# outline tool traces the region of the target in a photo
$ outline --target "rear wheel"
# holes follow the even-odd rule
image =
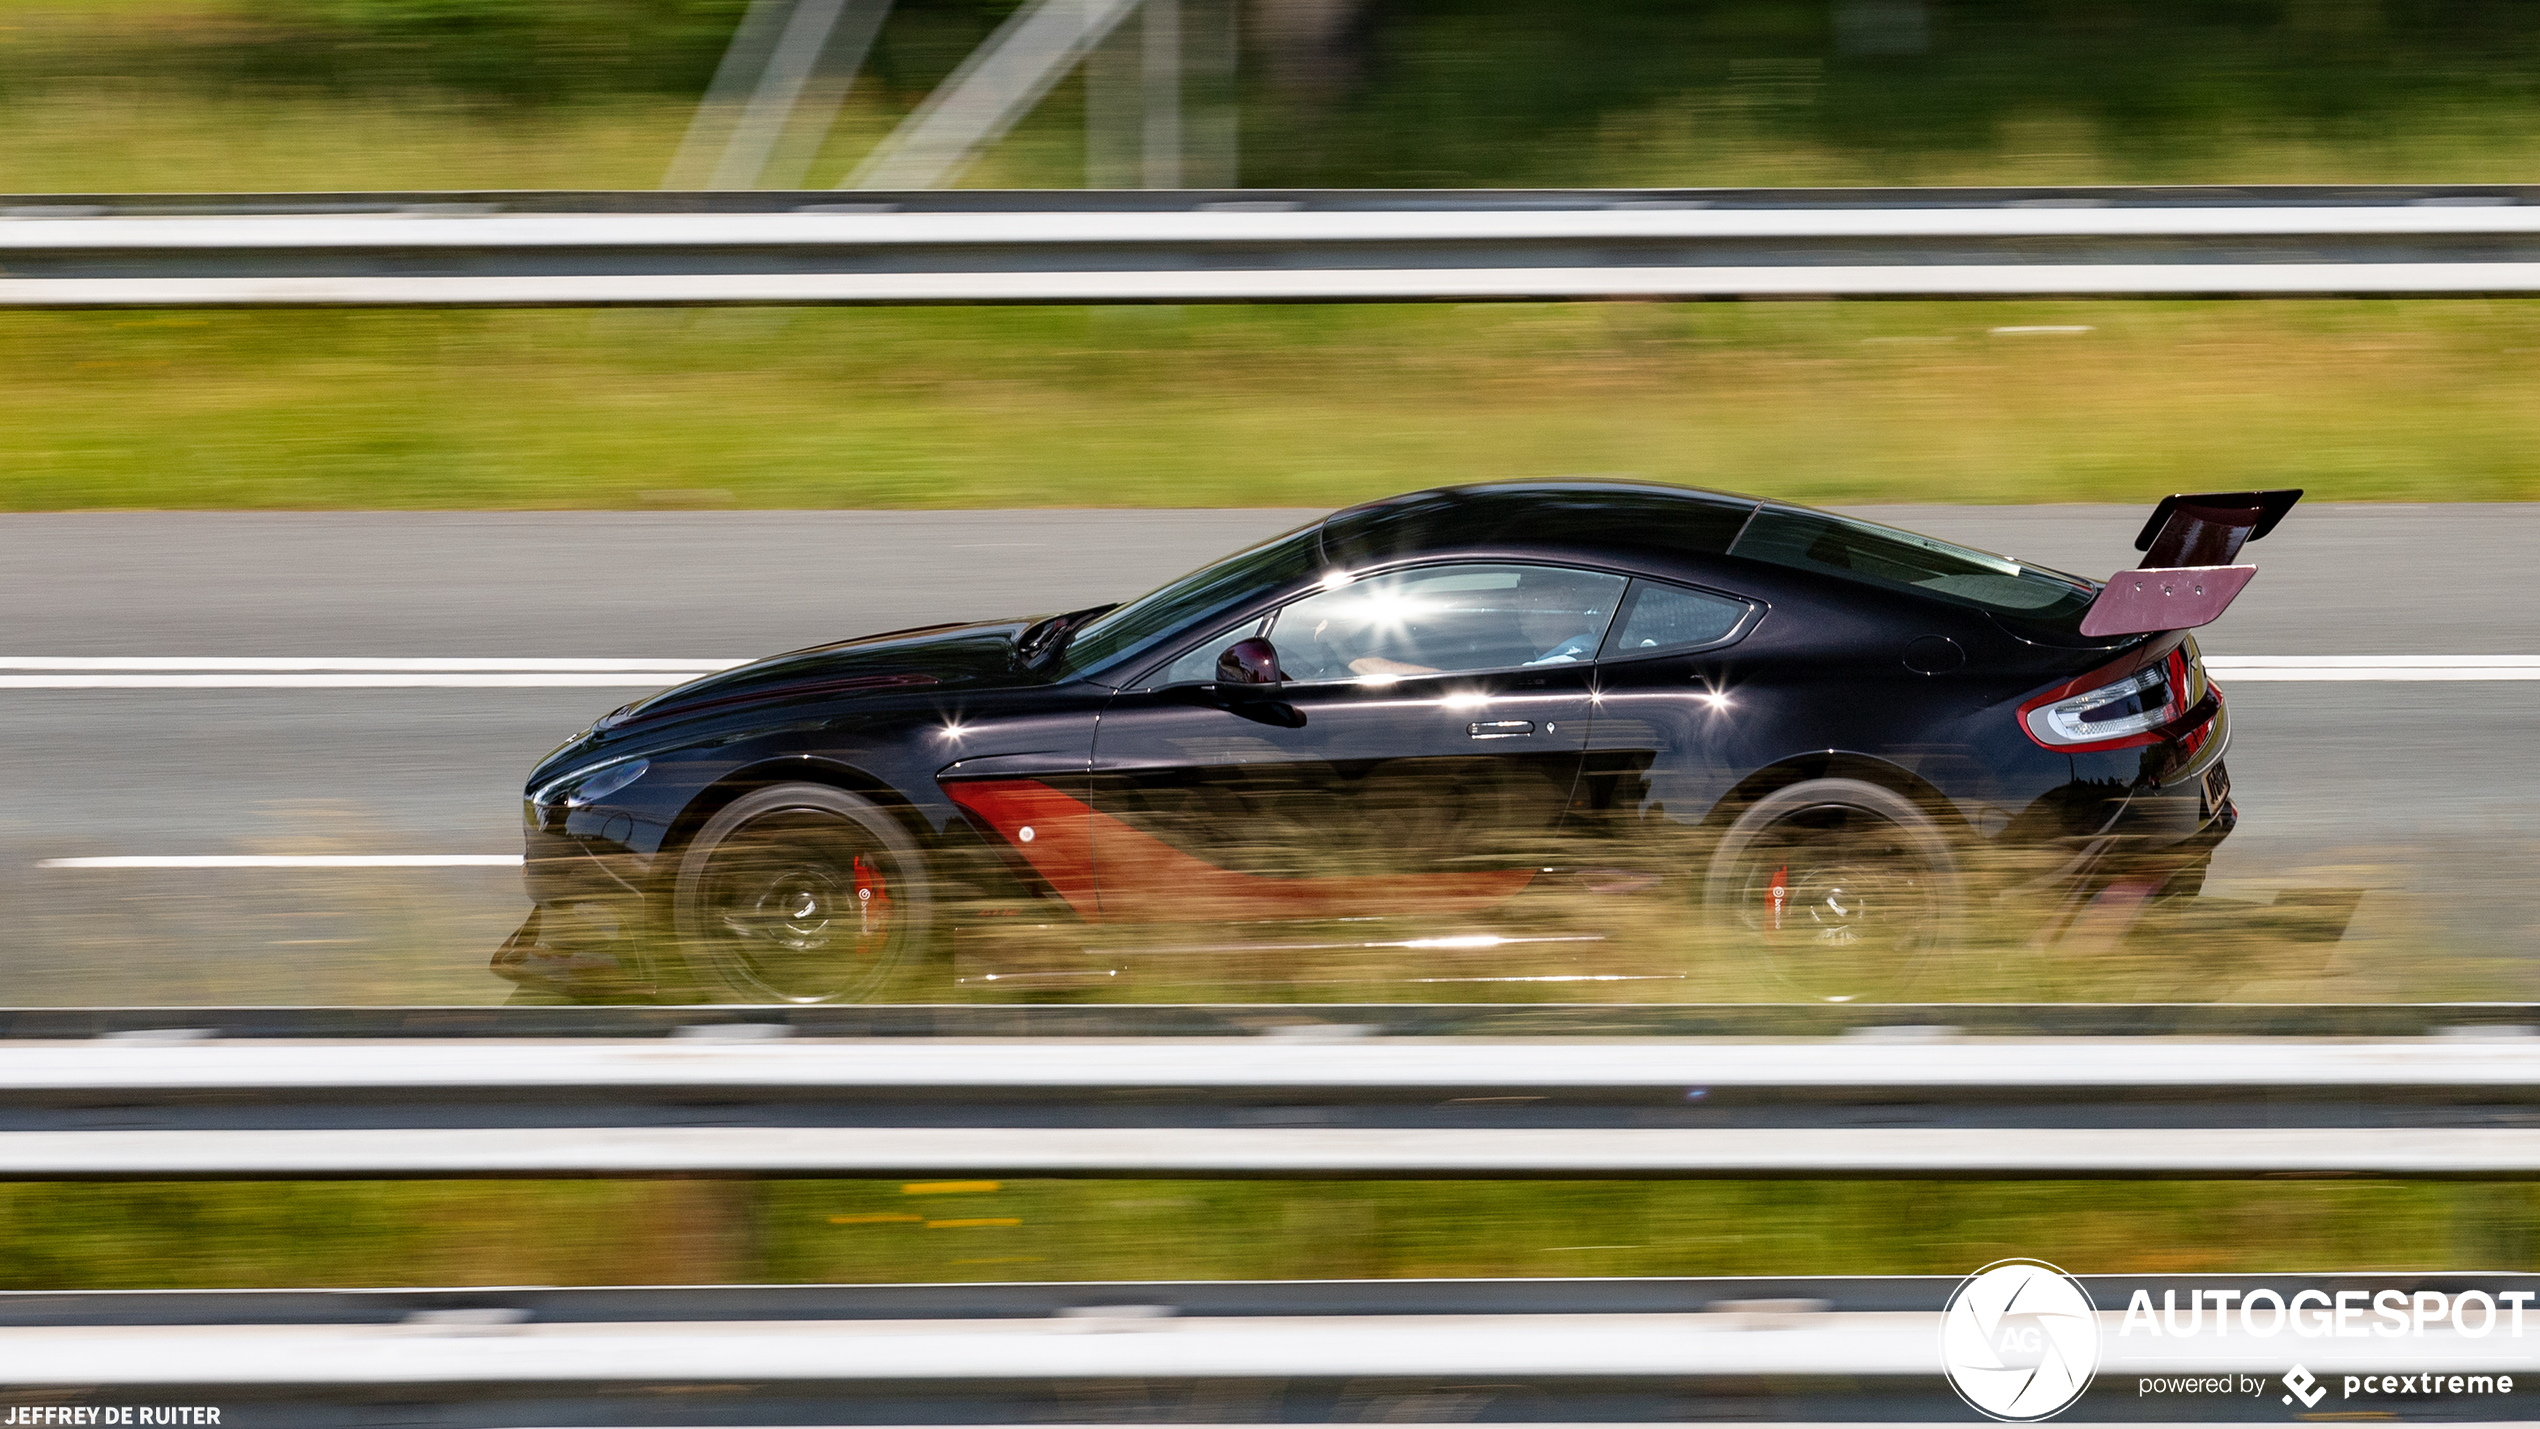
[[[745,1001],[796,1003],[855,1001],[874,996],[923,946],[932,918],[923,862],[914,841],[884,809],[853,793],[817,784],[786,784],[763,789],[737,800],[711,818],[688,847],[677,872],[673,916],[687,960],[709,992]]]
[[[1831,778],[1805,781],[1768,794],[1739,815],[1714,852],[1706,882],[1706,909],[1713,928],[1760,953],[1764,968],[1778,983],[1811,998],[1843,1002],[1890,993],[1904,986],[1934,954],[1953,941],[1961,912],[1957,860],[1944,830],[1912,801],[1884,787],[1858,780]]]

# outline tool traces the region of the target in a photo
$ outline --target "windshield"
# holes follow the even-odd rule
[[[1316,522],[1181,578],[1109,612],[1073,633],[1063,649],[1063,666],[1069,675],[1083,675],[1134,656],[1194,623],[1216,615],[1250,597],[1305,576],[1317,567]]]
[[[1912,590],[2020,620],[2055,620],[2079,614],[2093,599],[2092,589],[2078,578],[1893,528],[1812,512],[1766,509],[1754,515],[1728,554],[1797,568],[1837,574],[1871,584]]]

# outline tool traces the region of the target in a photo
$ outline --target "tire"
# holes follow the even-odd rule
[[[1954,943],[1963,908],[1959,866],[1951,841],[1941,826],[1910,799],[1881,786],[1850,778],[1807,780],[1775,791],[1748,807],[1726,832],[1712,855],[1705,886],[1705,917],[1729,942],[1757,951],[1763,972],[1782,985],[1811,999],[1848,1002],[1901,990],[1937,953]]]
[[[681,857],[675,879],[672,916],[683,956],[707,996],[767,1003],[851,1002],[872,998],[906,965],[917,961],[931,931],[932,909],[924,861],[912,837],[886,810],[857,795],[824,785],[797,783],[768,787],[734,801],[704,824]]]

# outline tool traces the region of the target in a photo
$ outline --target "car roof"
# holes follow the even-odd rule
[[[1504,541],[1515,530],[1531,542],[1667,555],[1724,554],[1762,501],[1756,497],[1645,481],[1581,478],[1465,484],[1408,493],[1348,508],[1326,518],[1317,531],[1323,565],[1350,568]]]

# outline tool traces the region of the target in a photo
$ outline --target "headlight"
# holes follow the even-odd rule
[[[648,759],[636,758],[579,770],[549,782],[537,789],[530,797],[531,804],[542,809],[579,808],[600,800],[626,787],[643,775],[649,767]]]

